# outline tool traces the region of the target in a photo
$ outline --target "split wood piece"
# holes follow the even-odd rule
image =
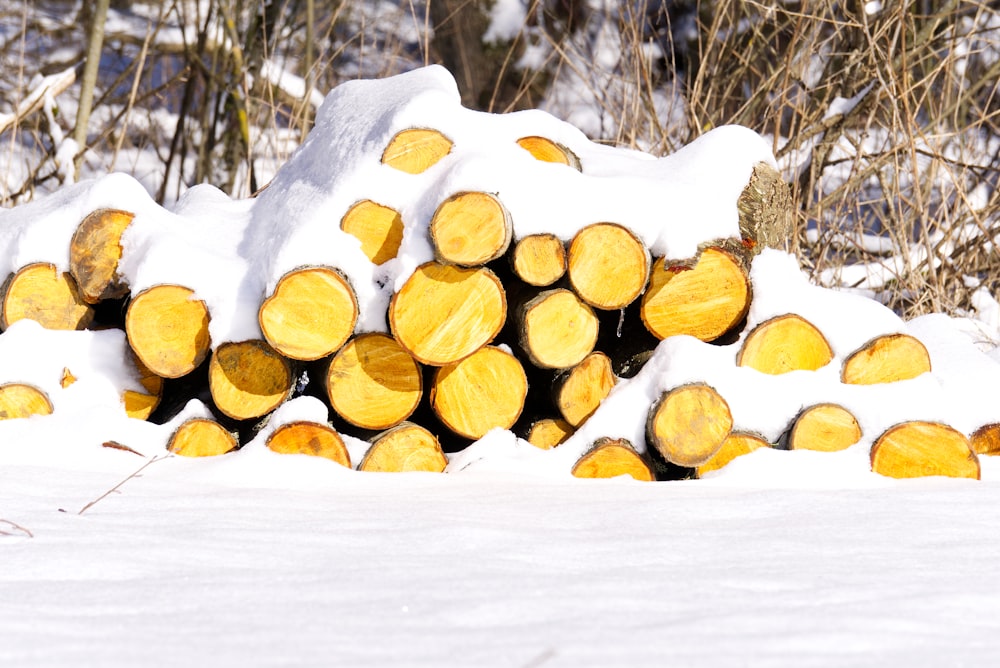
[[[793,218],[794,209],[789,185],[784,181],[780,172],[766,163],[760,162],[753,167],[750,180],[737,201],[740,230],[748,256],[752,257],[766,247],[782,250],[794,250],[796,243]]]
[[[389,308],[389,321],[394,338],[419,362],[434,366],[441,366],[460,361],[493,340],[502,328],[505,321],[507,308],[504,288],[497,276],[486,267],[466,268],[430,262],[418,267],[392,299]]]
[[[418,406],[423,393],[422,371],[416,361],[390,336],[380,333],[365,333],[355,337],[334,356],[328,368],[325,382],[326,392],[332,407],[344,420],[363,429],[380,430],[391,427],[408,418]]]
[[[831,403],[822,403],[805,408],[796,418],[787,440],[787,447],[791,450],[810,450],[826,452],[833,452],[843,450],[857,443],[862,438],[862,430],[856,418],[851,412],[839,405]]]
[[[128,417],[141,420],[146,420],[158,406],[162,397],[163,387],[163,379],[155,374],[139,360],[133,351],[129,350],[129,357],[137,372],[139,382],[145,391],[125,390],[122,396],[123,403]]]
[[[404,422],[374,437],[372,443],[358,467],[358,471],[379,472],[407,472],[418,471],[439,473],[444,471],[448,461],[436,437],[425,428],[413,423]]]
[[[270,412],[287,399],[293,387],[295,379],[290,362],[262,340],[249,340],[240,342],[225,342],[212,353],[208,371],[210,392],[216,406],[224,415],[237,420],[246,420],[260,417]]]
[[[555,403],[565,421],[574,427],[578,427],[590,417],[615,385],[617,381],[610,358],[602,352],[596,350],[574,367],[560,374],[554,384]]]
[[[555,369],[569,368],[581,362],[595,347],[599,331],[599,320],[590,307],[578,298],[574,292],[560,287],[540,293],[519,307],[515,314],[520,346],[534,365],[540,368]]]
[[[567,269],[567,257],[564,242],[552,233],[542,233],[523,237],[515,243],[512,253],[511,262],[514,273],[527,284],[542,287],[553,284],[565,274]]]
[[[574,427],[563,419],[555,418],[543,418],[532,423],[524,439],[539,449],[551,449],[562,443],[574,433]]]
[[[0,420],[22,418],[34,415],[50,415],[53,411],[53,407],[46,393],[30,384],[22,383],[7,383],[0,386]]]
[[[931,370],[931,362],[929,354],[923,343],[910,335],[897,333],[877,337],[867,343],[849,356],[844,363],[841,375],[842,382],[850,384],[876,384],[911,379]]]
[[[458,362],[435,370],[430,395],[431,408],[446,427],[458,435],[472,439],[480,438],[493,428],[508,429],[514,425],[523,410],[528,387],[526,374],[520,362],[511,354],[497,347],[487,346]]]
[[[578,232],[570,244],[568,255],[568,274],[570,283],[581,299],[595,308],[613,310],[624,308],[638,297],[646,287],[650,270],[650,254],[644,244],[629,229],[614,223],[597,223],[585,227]]]
[[[982,426],[970,435],[970,440],[973,450],[979,455],[996,455],[1000,454],[1000,423],[993,423]]]
[[[184,421],[172,435],[167,446],[168,450],[178,455],[189,457],[202,457],[222,455],[235,450],[237,446],[237,438],[216,421],[206,418],[194,418]]]
[[[517,144],[527,151],[539,161],[560,164],[572,167],[577,170],[581,170],[581,164],[577,155],[563,145],[541,136],[526,136],[517,140]]]
[[[648,287],[642,298],[640,315],[647,329],[660,340],[675,335],[690,335],[705,341],[713,341],[728,332],[745,317],[750,307],[751,293],[749,277],[740,261],[729,253],[718,248],[707,248],[702,252],[693,268],[667,265],[665,258],[658,258],[653,266]]]
[[[833,353],[829,343],[820,331],[813,325],[802,317],[795,314],[786,314],[768,320],[758,324],[746,337],[737,356],[737,365],[754,368],[761,372],[776,375],[796,370],[816,370],[828,364],[833,358]]]
[[[417,174],[423,172],[437,162],[451,151],[453,144],[449,139],[437,130],[416,128],[401,131],[394,136],[386,148],[381,159],[382,163],[411,174]]]
[[[723,468],[736,458],[762,448],[769,448],[771,444],[758,435],[744,432],[732,432],[726,437],[718,451],[702,464],[696,467],[696,476],[701,477],[710,472]]]
[[[655,477],[651,468],[635,450],[629,441],[624,439],[601,438],[596,441],[591,449],[578,460],[572,469],[572,475],[579,478],[612,478],[623,475],[628,475],[639,481],[653,481]]]
[[[0,325],[4,330],[17,321],[25,318],[34,320],[46,328],[61,330],[81,330],[90,325],[94,317],[94,310],[83,299],[71,274],[67,272],[60,272],[55,265],[48,263],[33,263],[23,267],[9,277],[0,290],[2,294],[2,311],[0,315]]]
[[[72,373],[68,367],[64,367],[62,375],[60,381],[60,386],[65,389],[77,381],[77,377]]]
[[[488,193],[473,191],[456,193],[441,203],[433,214],[429,227],[429,235],[439,262],[464,266],[479,266],[495,260],[505,254],[512,239],[512,225],[510,216],[506,209],[496,197]]]
[[[261,304],[258,315],[259,325],[267,342],[283,355],[292,359],[310,361],[325,357],[340,348],[352,334],[358,318],[359,309],[355,293],[346,278],[338,271],[330,267],[305,267],[288,272],[278,281],[272,294]]]
[[[119,209],[99,209],[86,216],[76,229],[70,243],[69,270],[78,285],[81,296],[87,303],[94,304],[106,299],[117,299],[128,295],[128,285],[118,273],[118,265],[122,255],[121,237],[134,218],[134,214]]]
[[[266,445],[270,450],[282,454],[301,454],[326,458],[351,469],[350,457],[343,440],[338,432],[328,425],[309,421],[293,421],[280,426],[266,439]]]
[[[362,200],[351,207],[343,217],[340,226],[343,231],[361,240],[361,250],[373,264],[380,265],[397,256],[402,239],[404,227],[400,213],[389,207],[367,200]]]
[[[144,289],[130,301],[125,318],[126,331],[129,343],[140,362],[156,375],[166,378],[177,378],[185,375],[198,367],[208,354],[210,347],[208,308],[203,301],[195,299],[193,291],[183,286],[163,284]]]
[[[873,444],[870,454],[872,472],[895,478],[908,478],[928,476],[940,476],[980,479],[980,463],[968,438],[953,428],[939,423],[920,421],[912,421],[893,426],[884,432]]]
[[[705,463],[720,449],[725,439],[731,433],[733,422],[729,407],[724,398],[708,385],[700,384],[679,386],[664,393],[649,411],[646,428],[647,440],[663,457],[667,462],[684,467],[696,467]]]

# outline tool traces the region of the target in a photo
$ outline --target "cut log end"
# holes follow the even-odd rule
[[[500,257],[506,253],[512,239],[512,225],[509,213],[497,198],[489,193],[472,191],[456,193],[441,203],[433,215],[429,227],[429,234],[439,262],[471,267],[483,265]]]
[[[295,382],[289,362],[264,341],[249,340],[240,342],[228,342],[219,346],[212,355],[208,370],[210,391],[216,407],[227,416],[237,420],[258,418],[272,411],[288,397]]]
[[[453,144],[447,137],[437,130],[420,128],[402,130],[394,136],[386,148],[381,159],[382,163],[410,174],[418,174],[424,171],[436,163],[450,152]]]
[[[46,393],[30,384],[22,383],[7,383],[0,386],[0,420],[23,418],[35,415],[50,415],[53,411],[53,407]]]
[[[597,351],[590,354],[576,366],[563,373],[557,380],[555,386],[556,405],[564,419],[573,427],[578,427],[590,417],[612,390],[617,381],[610,358],[602,352]]]
[[[738,457],[748,454],[758,449],[771,447],[769,442],[757,435],[744,432],[732,432],[726,437],[718,451],[702,464],[696,467],[696,476],[701,477],[713,471],[722,469]]]
[[[512,253],[511,262],[514,273],[527,284],[539,287],[549,286],[561,278],[567,271],[567,257],[564,242],[553,234],[543,233],[523,237],[515,243]]]
[[[629,441],[625,439],[602,438],[595,442],[592,448],[579,459],[572,469],[572,475],[579,478],[612,478],[625,475],[629,476],[638,481],[653,481],[655,477],[650,467],[636,451]]]
[[[351,469],[350,457],[343,440],[338,432],[328,425],[309,421],[296,421],[281,425],[266,439],[266,446],[272,451],[282,454],[301,454],[326,458]]]
[[[931,360],[926,347],[916,338],[906,334],[897,333],[877,337],[867,343],[848,357],[844,363],[841,376],[842,382],[850,384],[872,384],[887,383],[911,379],[931,370]]]
[[[358,467],[358,471],[377,472],[411,472],[418,471],[438,473],[445,471],[448,461],[436,437],[424,427],[408,422],[396,426],[376,436]]]
[[[0,290],[2,294],[0,308],[0,325],[4,330],[20,319],[32,319],[48,329],[69,330],[82,330],[89,326],[94,317],[93,308],[84,301],[71,274],[59,271],[54,264],[47,263],[35,263],[24,266],[8,278]]]
[[[967,437],[949,426],[933,422],[913,421],[891,427],[878,438],[872,446],[870,454],[872,472],[895,478],[910,478],[928,476],[942,476],[980,479],[980,462]]]
[[[564,420],[557,418],[543,418],[532,423],[524,438],[534,446],[543,449],[551,449],[561,444],[575,432],[574,427]]]
[[[802,317],[795,314],[785,314],[760,323],[746,336],[737,357],[737,365],[750,367],[765,373],[777,375],[797,370],[816,370],[828,364],[833,358],[833,352],[828,341],[816,327]]]
[[[527,151],[536,159],[540,161],[569,166],[581,171],[581,164],[577,155],[563,145],[544,137],[538,136],[526,136],[517,140],[518,145]]]
[[[114,209],[99,209],[86,216],[78,226],[71,240],[69,269],[79,288],[81,296],[87,303],[94,304],[106,299],[116,299],[128,295],[128,285],[117,272],[122,253],[121,240],[123,234],[135,215],[126,211]]]
[[[236,437],[217,422],[206,418],[194,418],[186,421],[176,429],[168,442],[167,449],[175,454],[187,457],[197,457],[216,456],[228,453],[236,449],[237,443]]]
[[[978,429],[969,437],[974,451],[979,455],[1000,455],[1000,423],[993,423],[982,426]]]
[[[683,467],[696,467],[705,463],[719,450],[732,429],[733,423],[729,407],[725,399],[709,386],[701,384],[691,384],[677,387],[664,393],[649,411],[646,430],[647,440],[663,457],[667,462]]]
[[[520,362],[511,354],[499,348],[487,346],[459,362],[442,367],[435,372],[430,397],[431,407],[442,423],[455,433],[468,439],[478,439],[494,428],[509,429],[514,425],[523,410],[528,387],[526,374]]]
[[[570,290],[558,288],[542,292],[518,308],[516,314],[520,346],[535,366],[548,369],[561,369],[571,367],[579,363],[592,352],[597,341],[599,330],[599,320],[589,306],[583,302]]]
[[[380,265],[397,256],[402,239],[404,227],[401,215],[396,210],[369,200],[362,200],[351,207],[343,217],[340,226],[342,230],[360,240],[362,251],[373,264]]]
[[[568,255],[568,274],[571,285],[583,301],[598,309],[609,310],[622,309],[636,299],[646,287],[650,269],[650,257],[648,249],[631,231],[620,225],[612,223],[598,223],[585,227],[579,231],[570,244]]]
[[[862,430],[855,416],[842,406],[830,403],[824,403],[811,406],[803,410],[796,418],[789,434],[787,445],[790,450],[810,450],[826,452],[833,452],[843,450],[859,442],[862,436]]]
[[[208,354],[210,346],[208,310],[204,302],[193,298],[193,290],[175,285],[157,285],[140,292],[130,303],[126,313],[126,331],[130,345],[140,361],[156,375],[166,378],[177,378],[185,375],[198,367]]]

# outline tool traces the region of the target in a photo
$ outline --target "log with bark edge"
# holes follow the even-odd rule
[[[613,310],[624,308],[638,297],[646,287],[650,269],[650,254],[644,244],[629,229],[614,223],[597,223],[586,226],[576,234],[570,244],[568,254],[568,276],[571,285],[583,301],[598,309]]]
[[[793,213],[794,209],[789,185],[784,181],[781,173],[769,164],[761,162],[756,164],[753,168],[750,179],[737,201],[737,208],[743,245],[752,257],[766,247],[789,251],[795,251],[797,238],[795,233]]]
[[[980,479],[980,464],[968,438],[950,426],[934,422],[912,421],[893,426],[880,435],[872,446],[870,454],[872,472],[895,478],[906,478],[930,476],[962,477]]]
[[[413,128],[401,131],[392,138],[384,151],[381,159],[382,163],[411,174],[421,173],[436,163],[450,152],[453,145],[450,139],[437,130],[424,128]]]
[[[206,418],[193,418],[187,420],[178,427],[171,436],[166,449],[175,454],[188,457],[196,457],[215,456],[225,454],[236,449],[237,443],[236,437],[216,421]]]
[[[663,257],[656,260],[651,271],[649,285],[641,300],[641,318],[647,329],[661,340],[674,335],[687,334],[705,341],[712,341],[722,336],[743,320],[749,310],[751,295],[749,278],[740,260],[727,251],[714,247],[704,249],[693,267],[670,266]]]
[[[528,389],[527,378],[523,367],[516,357],[498,347],[487,346],[460,361],[435,370],[430,391],[430,406],[443,424],[456,434],[469,439],[478,439],[494,428],[509,429],[514,425],[523,410]]]
[[[94,309],[84,301],[71,274],[59,271],[55,265],[48,263],[32,263],[21,268],[9,277],[0,288],[0,328],[5,329],[17,321],[26,318],[34,320],[46,328],[64,330],[83,330],[94,320]]]
[[[302,454],[323,457],[351,469],[350,457],[342,438],[338,432],[328,425],[310,421],[294,421],[283,424],[273,431],[266,441],[266,446],[272,451],[283,454]]]
[[[842,382],[852,384],[876,384],[911,379],[931,370],[931,361],[928,351],[918,339],[906,334],[897,333],[876,337],[848,356],[843,365],[841,376]]]
[[[553,385],[556,406],[567,423],[574,427],[578,427],[590,417],[617,382],[617,378],[613,372],[610,358],[602,352],[596,350],[575,366],[559,374]]]
[[[691,384],[676,387],[662,394],[658,401],[649,410],[646,427],[647,442],[658,451],[667,462],[682,467],[696,467],[708,461],[721,447],[726,437],[731,433],[733,422],[729,407],[724,398],[710,386],[703,384]]]
[[[539,161],[565,165],[580,171],[581,167],[579,158],[565,146],[542,136],[533,135],[522,137],[517,140],[517,144],[528,152]]]
[[[565,275],[567,268],[567,260],[566,249],[563,241],[553,234],[541,233],[523,237],[516,241],[511,252],[511,265],[516,276],[529,285],[544,287],[554,283]]]
[[[762,372],[775,375],[797,370],[816,370],[828,364],[833,358],[833,352],[825,337],[813,324],[796,314],[785,314],[760,323],[746,336],[737,356],[737,365],[750,367]]]
[[[738,457],[747,454],[761,448],[769,448],[771,444],[758,435],[746,432],[734,431],[727,436],[718,451],[702,464],[696,467],[695,475],[701,477],[710,472],[721,469]]]
[[[144,289],[130,301],[125,317],[126,331],[129,343],[140,362],[156,375],[166,378],[177,378],[185,375],[198,367],[208,354],[210,345],[208,309],[203,301],[195,299],[193,291],[183,286],[163,284]]]
[[[339,349],[351,335],[357,321],[359,310],[355,294],[346,278],[338,271],[330,267],[302,267],[286,273],[277,283],[273,292],[261,304],[258,315],[259,325],[268,343],[283,355],[292,359],[308,361],[322,358]]]
[[[424,427],[410,422],[403,422],[371,438],[371,444],[358,467],[358,471],[379,472],[403,472],[418,471],[439,473],[444,471],[448,461],[436,437]]]
[[[504,287],[494,273],[485,267],[465,268],[431,262],[418,267],[391,300],[389,308],[389,322],[394,338],[419,362],[434,366],[446,365],[463,359],[493,340],[502,328],[506,319],[507,305]]]
[[[509,247],[512,236],[512,223],[508,211],[495,196],[485,192],[470,191],[453,194],[438,206],[431,219],[429,226],[429,234],[438,262],[470,267],[484,265],[504,255]]]
[[[332,407],[338,415],[351,424],[364,429],[381,430],[391,427],[409,418],[418,405],[423,393],[422,371],[417,362],[390,336],[380,333],[364,333],[356,336],[333,357],[326,371],[325,383],[326,393]]]
[[[293,389],[295,378],[290,362],[264,341],[251,339],[239,342],[227,342],[218,346],[212,353],[208,369],[209,387],[214,404],[225,415],[235,420],[246,420],[260,417],[270,412],[287,399]]]
[[[628,475],[639,481],[654,481],[654,476],[651,468],[635,450],[631,443],[625,439],[600,438],[591,447],[576,463],[571,470],[573,476],[580,478],[611,478],[623,475]]]
[[[341,221],[340,226],[343,231],[361,240],[361,250],[373,264],[380,265],[397,256],[402,239],[404,227],[401,216],[396,210],[366,199],[356,203],[346,212]]]
[[[78,226],[70,242],[69,270],[77,283],[81,296],[88,303],[93,304],[106,299],[117,299],[128,295],[128,285],[118,273],[118,264],[122,256],[121,237],[134,218],[134,214],[122,210],[106,208],[96,210],[84,218]]]
[[[562,443],[574,433],[574,427],[561,418],[543,418],[533,422],[528,429],[524,439],[539,449],[551,449]]]
[[[592,352],[597,341],[599,330],[599,320],[590,307],[578,298],[573,291],[562,288],[555,288],[544,291],[517,307],[515,315],[519,344],[534,366],[547,369],[561,369],[571,367],[579,363]]]
[[[135,367],[139,382],[144,391],[128,390],[123,391],[122,399],[127,415],[131,418],[143,420],[147,420],[159,404],[162,397],[164,383],[162,378],[156,375],[143,364],[130,349],[129,354],[129,360]]]
[[[979,455],[996,455],[1000,454],[1000,423],[991,423],[982,426],[974,431],[970,436],[970,440],[973,450]]]
[[[798,414],[788,435],[786,445],[787,449],[794,450],[803,449],[826,452],[833,452],[843,450],[857,443],[862,438],[862,430],[855,416],[842,406],[832,403],[822,403],[807,407]]]
[[[46,393],[32,385],[24,383],[13,382],[0,385],[0,420],[21,418],[33,415],[48,415],[52,413],[53,407]]]

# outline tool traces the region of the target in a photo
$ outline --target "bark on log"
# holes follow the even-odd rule
[[[850,384],[876,384],[911,379],[931,370],[931,361],[927,348],[917,339],[907,334],[891,334],[878,337],[870,341],[849,356],[844,363],[841,376],[842,382]]]
[[[543,233],[523,237],[515,243],[511,256],[512,269],[521,280],[530,285],[538,287],[549,286],[564,276],[567,269],[567,258],[564,242],[553,234]]]
[[[703,384],[692,384],[677,387],[664,393],[649,411],[646,428],[647,442],[659,452],[667,462],[684,467],[696,467],[705,463],[719,450],[732,429],[733,423],[729,407],[725,399],[712,388]]]
[[[613,372],[610,358],[602,352],[596,350],[578,364],[562,373],[557,378],[553,386],[556,406],[567,423],[573,427],[578,427],[589,418],[616,384],[617,378]]]
[[[514,425],[523,410],[528,387],[526,374],[520,362],[511,354],[497,347],[487,346],[459,362],[442,367],[435,371],[430,392],[431,407],[442,423],[455,433],[468,439],[478,439],[494,428],[509,429]]]
[[[796,370],[816,370],[828,364],[833,358],[832,349],[823,334],[812,324],[796,314],[785,314],[758,324],[745,338],[737,357],[737,365],[747,366],[767,374],[777,375]]]
[[[614,223],[597,223],[585,227],[578,232],[570,244],[568,254],[568,274],[571,285],[583,301],[596,308],[606,310],[622,309],[636,299],[646,287],[650,269],[650,254],[644,244],[629,229]]]
[[[574,427],[564,420],[557,418],[543,418],[532,423],[525,435],[525,440],[541,449],[551,449],[562,443],[574,433]]]
[[[246,420],[260,417],[270,412],[287,399],[294,385],[295,379],[290,362],[262,340],[248,340],[240,342],[226,342],[217,347],[211,357],[208,371],[210,392],[216,407],[225,415],[236,420]]]
[[[175,430],[168,443],[167,449],[175,454],[188,457],[201,457],[222,455],[235,450],[237,446],[237,438],[216,421],[205,418],[193,418],[186,421]]]
[[[329,267],[305,267],[288,272],[278,281],[272,294],[262,302],[258,315],[259,325],[267,342],[284,356],[297,360],[310,361],[325,357],[342,347],[354,330],[359,312],[356,296],[347,279],[336,269]]]
[[[361,250],[373,264],[380,265],[397,256],[402,239],[404,227],[401,215],[396,210],[369,200],[362,200],[353,205],[344,215],[340,224],[341,230],[361,240]]]
[[[34,415],[50,415],[53,411],[53,407],[46,393],[30,384],[14,382],[0,385],[0,420],[22,418]]]
[[[374,437],[372,443],[358,467],[358,471],[381,472],[405,472],[418,471],[439,473],[444,471],[448,461],[436,437],[425,428],[411,422],[404,422]]]
[[[575,293],[567,289],[557,288],[542,292],[517,308],[515,315],[520,347],[536,367],[547,369],[561,369],[571,367],[579,363],[592,352],[597,341],[599,330],[599,320],[589,306],[579,299]]]
[[[547,162],[569,166],[580,172],[581,164],[577,155],[563,145],[541,136],[526,136],[517,140],[517,144],[523,148],[539,161]]]
[[[423,393],[422,371],[416,361],[390,336],[380,333],[365,333],[355,337],[334,356],[326,372],[325,385],[327,395],[332,407],[338,415],[351,424],[364,429],[384,430],[406,420],[418,406]]]
[[[578,460],[572,469],[572,475],[579,478],[612,478],[623,475],[628,475],[639,481],[654,481],[654,475],[652,469],[634,449],[629,440],[623,439],[600,438],[596,441],[591,449]]]
[[[472,191],[456,193],[441,203],[433,214],[429,227],[429,234],[438,262],[469,267],[484,265],[504,255],[509,247],[512,236],[512,224],[510,216],[506,209],[496,197],[488,193]]]
[[[728,252],[718,248],[711,247],[703,250],[693,268],[678,266],[668,266],[665,258],[658,258],[653,266],[648,287],[641,300],[641,318],[647,329],[661,340],[674,335],[687,334],[705,341],[712,341],[724,335],[744,319],[749,309],[751,298],[750,281],[741,261]]]
[[[491,341],[501,330],[506,319],[506,298],[503,286],[492,270],[482,267],[471,269],[432,262],[419,266],[389,303],[389,321],[393,335],[403,348],[421,363],[436,366],[451,364],[467,357]]]
[[[891,427],[878,438],[872,446],[870,454],[872,472],[895,478],[907,478],[929,476],[961,477],[980,479],[980,463],[968,438],[953,428],[942,424],[922,421],[912,421]]]
[[[726,437],[718,451],[702,464],[695,468],[696,477],[701,477],[710,472],[721,469],[738,457],[747,454],[761,448],[769,448],[771,444],[758,435],[745,432],[732,432]]]
[[[401,131],[394,136],[384,151],[381,159],[382,163],[411,174],[418,174],[424,171],[436,163],[450,152],[453,145],[450,139],[437,130],[421,128],[414,128]]]
[[[788,436],[786,445],[789,450],[800,450],[805,449],[826,452],[833,452],[843,450],[857,443],[862,438],[862,430],[855,416],[842,406],[831,403],[823,403],[811,406],[801,411],[794,421]]]
[[[350,457],[343,440],[338,432],[328,425],[309,421],[293,421],[280,426],[266,439],[266,446],[272,451],[283,454],[300,454],[323,457],[351,469]]]
[[[194,370],[206,357],[210,348],[209,325],[209,313],[203,301],[194,299],[192,290],[181,286],[164,284],[151,287],[141,292],[130,301],[126,314],[126,331],[129,343],[140,362],[155,374],[165,378],[178,378]]]
[[[131,212],[115,209],[99,209],[86,216],[76,229],[70,243],[69,271],[77,283],[82,299],[91,305],[106,299],[118,299],[126,296],[130,288],[118,272],[118,264],[122,256],[121,237],[135,216]]]
[[[765,163],[758,163],[753,169],[750,180],[738,199],[739,224],[744,243],[752,256],[765,247],[789,251],[794,251],[797,245],[797,236],[794,229],[793,214],[794,209],[789,186],[783,179],[780,173]]]
[[[974,431],[970,437],[970,441],[973,449],[978,455],[996,455],[1000,454],[1000,423],[992,423],[983,426]]]
[[[90,325],[94,317],[94,310],[83,299],[71,274],[58,271],[55,265],[48,263],[33,263],[23,267],[9,277],[0,289],[0,305],[0,328],[5,329],[17,321],[26,318],[34,320],[46,328],[62,330],[81,330]]]

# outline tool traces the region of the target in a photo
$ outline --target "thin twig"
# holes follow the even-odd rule
[[[135,471],[115,485],[93,500],[88,503],[79,510],[77,514],[81,515],[87,510],[108,496],[118,491],[127,481],[140,476],[141,472],[155,462],[165,459],[172,455],[157,455],[145,463]]]

